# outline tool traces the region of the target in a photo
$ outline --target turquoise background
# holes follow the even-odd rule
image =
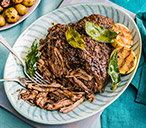
[[[137,89],[133,86],[129,86],[123,94],[111,105],[105,110],[102,116],[102,127],[105,128],[130,128],[128,127],[137,128],[146,128],[146,107],[142,104],[138,104],[134,102],[137,93]],[[42,0],[39,7],[24,21],[18,25],[10,29],[0,32],[8,41],[12,46],[13,44],[17,38],[26,27],[30,25],[33,21],[42,15],[54,9],[60,4],[61,0]],[[0,106],[0,128],[31,128],[31,127],[14,116],[2,108]],[[114,2],[130,10],[135,13],[141,12],[146,10],[146,1],[144,0],[111,0]],[[7,52],[0,44],[0,78],[2,78],[3,74],[4,65],[8,54],[8,50]],[[137,81],[132,81],[135,82],[135,86],[138,82],[139,78],[138,77]]]

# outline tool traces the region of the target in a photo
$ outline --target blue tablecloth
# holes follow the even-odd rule
[[[143,86],[139,87],[140,83],[142,85],[146,84],[146,83],[144,83],[140,76],[142,76],[141,72],[143,67],[139,67],[139,68],[136,76],[132,82],[134,86],[130,85],[127,90],[123,93],[121,97],[117,100],[105,110],[102,116],[102,127],[105,128],[127,128],[131,127],[136,128],[145,128],[146,126],[146,106],[135,102],[135,98],[138,97],[137,98],[136,101],[141,103],[145,101],[140,98],[144,94],[143,90]],[[36,19],[42,15],[54,9],[60,4],[61,0],[42,0],[39,7],[35,10],[33,14],[32,14],[24,21],[18,25],[10,29],[0,32],[10,43],[12,45],[24,29],[29,25]],[[139,12],[143,12],[146,11],[146,7],[145,5],[146,1],[142,0],[111,0],[114,2],[130,10],[134,13],[139,13],[139,16],[137,19],[138,24],[139,22],[139,27],[143,27],[141,29],[142,35],[143,33],[143,41],[144,43],[145,33],[143,32],[145,26],[142,19],[145,17],[144,13],[140,13]],[[21,128],[28,128],[31,126],[29,126],[6,111],[4,109],[0,108],[0,128]],[[8,53],[0,44],[0,78],[2,78],[3,74],[3,70],[4,66]],[[144,56],[143,56],[141,63],[142,65],[144,60],[145,62]],[[137,93],[139,93],[139,98],[138,96]],[[143,101],[142,102],[139,100],[141,99]],[[143,26],[140,25],[143,24]],[[143,76],[145,76],[144,73]]]

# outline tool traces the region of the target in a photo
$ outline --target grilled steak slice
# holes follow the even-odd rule
[[[98,41],[93,40],[89,37],[84,37],[84,39],[86,43],[86,51],[85,51],[78,49],[73,48],[65,49],[64,56],[65,56],[64,58],[68,61],[68,65],[70,66],[72,70],[77,71],[75,70],[79,68],[81,69],[89,75],[92,79],[87,80],[87,79],[81,77],[76,75],[77,74],[72,75],[72,77],[76,77],[80,79],[87,87],[95,93],[96,92],[101,92],[102,89],[106,83],[106,82],[108,78],[107,67],[108,69],[108,61],[111,53],[111,49],[107,44],[101,43],[96,42]]]
[[[88,88],[89,88],[94,92],[101,92],[101,90],[104,86],[105,85],[108,78],[107,67],[108,69],[108,63],[111,52],[111,47],[104,43],[99,43],[93,40],[89,37],[85,37],[84,40],[86,41],[87,49],[88,53],[89,51],[90,56],[84,53],[84,51],[83,50],[81,56],[85,61],[86,59],[85,63],[84,68],[87,73],[92,76],[93,76],[93,79],[91,81],[87,81]],[[93,84],[94,82],[94,86]]]

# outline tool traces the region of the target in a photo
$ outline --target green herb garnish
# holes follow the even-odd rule
[[[26,56],[25,60],[27,72],[31,77],[33,77],[35,73],[36,69],[36,63],[40,55],[40,53],[38,49],[39,47],[39,40],[35,39],[35,41],[33,42],[31,47],[30,50],[29,50],[27,55]]]
[[[88,20],[85,24],[85,29],[86,33],[90,36],[95,40],[100,42],[111,43],[113,42],[113,39],[115,39],[117,35],[117,33],[111,30],[107,29],[106,29],[95,24],[91,22],[88,22]]]
[[[86,45],[85,44],[85,43],[80,34],[74,29],[70,27],[68,27],[67,32],[66,30],[65,34],[67,41],[72,47],[77,48],[84,50]]]
[[[108,67],[108,73],[110,76],[112,81],[112,85],[111,89],[114,91],[117,87],[121,81],[121,79],[118,66],[118,55],[117,50],[114,50],[111,55],[110,58],[109,64]]]

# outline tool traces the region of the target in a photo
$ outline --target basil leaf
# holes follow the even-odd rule
[[[38,49],[39,47],[39,40],[34,39],[36,40],[32,43],[32,45],[25,58],[25,61],[27,72],[31,77],[33,77],[35,73],[36,69],[36,63],[40,55],[40,53]]]
[[[118,66],[118,55],[117,50],[114,50],[111,55],[110,58],[110,59],[108,67],[108,73],[110,76],[112,81],[112,85],[111,89],[114,90],[115,90],[121,81],[121,79]]]
[[[115,39],[117,35],[117,33],[111,30],[107,29],[104,28],[94,24],[95,23],[89,22],[87,21],[85,24],[85,29],[86,33],[90,36],[95,40],[100,42],[111,43],[113,42],[113,39]]]
[[[65,33],[66,39],[67,41],[72,47],[82,49],[80,50],[84,50],[86,45],[85,44],[85,43],[80,34],[74,29],[70,27],[68,27],[67,31]]]

